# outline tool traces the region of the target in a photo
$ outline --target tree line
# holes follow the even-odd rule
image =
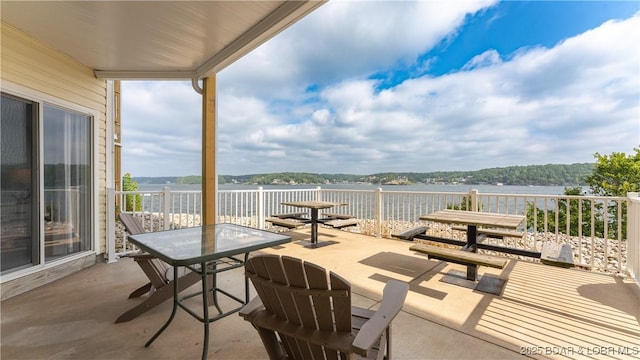
[[[357,183],[390,184],[443,183],[492,184],[501,183],[505,185],[573,186],[586,185],[586,178],[593,173],[594,164],[586,163],[579,163],[567,165],[558,164],[515,166],[485,169],[473,171],[445,171],[417,173],[418,172],[379,173],[368,175],[336,174],[320,174],[287,172],[263,174],[255,174],[234,176],[230,175],[219,175],[219,184],[233,183],[263,185],[272,184],[318,184]]]
[[[556,210],[545,212],[535,207],[534,203],[529,203],[527,207],[527,224],[530,229],[533,225],[534,218],[537,219],[536,227],[547,231],[563,233],[573,236],[583,235],[614,239],[618,238],[627,239],[627,206],[622,206],[616,201],[609,202],[584,200],[578,197],[566,200],[560,200]],[[624,197],[631,192],[640,192],[640,148],[634,148],[635,154],[628,155],[622,152],[615,152],[609,155],[595,153],[596,162],[592,172],[585,180],[592,194],[601,196],[618,197]],[[580,187],[565,188],[564,195],[584,196]],[[620,228],[616,227],[618,217],[622,219]]]

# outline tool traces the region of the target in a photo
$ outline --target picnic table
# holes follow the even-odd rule
[[[478,236],[478,226],[515,230],[525,221],[525,217],[521,215],[515,215],[454,210],[447,209],[420,216],[420,220],[433,221],[442,223],[466,225],[467,242],[461,242],[457,240],[440,238],[426,235],[415,235],[416,238],[452,244],[461,245],[461,251],[418,244],[411,247],[412,250],[426,253],[431,257],[446,261],[467,265],[466,280],[475,282],[478,280],[477,267],[481,265],[502,268],[506,265],[506,259],[500,259],[487,255],[477,254],[478,247],[485,248],[489,247],[493,250],[507,252],[520,250],[483,244],[479,244],[478,239],[484,239]],[[488,277],[486,282],[478,283],[475,289],[495,294],[500,292],[504,282],[497,281],[490,281]]]
[[[311,214],[310,218],[311,230],[311,236],[309,245],[306,246],[310,248],[315,248],[332,244],[333,242],[326,241],[322,243],[318,243],[318,210],[322,209],[326,209],[338,206],[345,206],[349,204],[343,203],[332,202],[326,201],[288,201],[280,203],[283,205],[310,209]]]

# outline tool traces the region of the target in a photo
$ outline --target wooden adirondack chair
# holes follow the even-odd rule
[[[349,283],[336,274],[316,265],[291,257],[272,255],[258,255],[248,260],[245,267],[246,274],[250,279],[259,295],[240,311],[240,315],[257,329],[270,359],[350,359],[357,355],[371,359],[389,359],[391,352],[391,337],[390,328],[391,322],[402,308],[409,288],[407,283],[391,280],[385,286],[381,305],[377,311],[360,308],[351,305],[351,292]]]
[[[159,259],[147,253],[139,253],[130,255],[148,277],[149,282],[132,292],[128,298],[136,298],[150,292],[148,297],[143,301],[117,318],[116,323],[126,322],[138,316],[173,296],[173,272],[172,267]],[[119,217],[127,232],[131,235],[139,234],[145,232],[145,230],[140,222],[135,219],[132,214],[120,213]],[[193,285],[201,280],[200,274],[184,270],[179,280],[179,292]]]

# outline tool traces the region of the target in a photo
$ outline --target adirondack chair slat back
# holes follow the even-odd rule
[[[169,271],[171,266],[156,258],[147,258],[143,261],[149,262],[149,266],[143,266],[142,268],[150,279],[156,279],[157,281],[161,281],[166,284],[171,280],[173,274]],[[128,233],[131,235],[141,234],[146,232],[142,224],[130,213],[124,213],[120,212],[119,218]],[[157,284],[153,285],[158,288]],[[151,273],[157,273],[155,275]]]
[[[290,324],[300,325],[311,333],[315,330],[324,330],[338,332],[351,332],[352,328],[351,317],[351,295],[350,284],[339,276],[316,265],[291,257],[272,255],[250,258],[245,267],[247,275],[251,280],[265,308],[271,312],[280,319],[287,320]],[[335,350],[312,344],[302,339],[296,339],[281,334],[282,346],[291,359],[331,359],[343,358],[348,355]]]
[[[119,218],[125,228],[130,235],[134,235],[144,233],[146,232],[144,228],[141,223],[134,218],[132,214],[126,213],[120,213]]]

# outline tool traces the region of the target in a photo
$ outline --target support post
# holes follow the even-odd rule
[[[116,216],[115,211],[116,201],[115,190],[112,188],[107,188],[107,219],[106,224],[107,227],[106,232],[107,244],[106,248],[107,256],[107,262],[112,263],[117,261],[117,256],[115,246],[115,218]]]
[[[257,212],[257,216],[258,216],[257,220],[258,228],[262,230],[266,229],[265,228],[265,214],[266,212],[265,207],[266,205],[264,197],[264,192],[263,187],[258,187]]]
[[[470,198],[471,202],[471,211],[477,212],[479,211],[478,194],[478,190],[476,189],[472,189],[469,193]]]
[[[170,210],[172,201],[172,197],[171,192],[169,187],[163,187],[163,210],[162,208],[163,214],[163,230],[169,230],[171,222],[170,215]],[[181,228],[181,220],[179,220],[179,225]]]
[[[216,129],[217,125],[216,120],[216,74],[204,79],[203,80],[202,102],[203,106],[202,113],[202,216],[202,225],[210,225],[217,223],[217,209],[216,205],[217,185],[216,158]]]
[[[462,249],[473,253],[477,253],[477,226],[469,224],[467,227],[467,245]],[[469,264],[471,265],[467,265],[467,273],[466,280],[476,281],[478,280],[477,271],[477,265],[473,264]]]
[[[382,237],[382,223],[383,211],[382,192],[382,188],[376,188],[375,193],[374,191],[375,196],[375,200],[376,204],[374,217],[375,234],[378,238]]]

